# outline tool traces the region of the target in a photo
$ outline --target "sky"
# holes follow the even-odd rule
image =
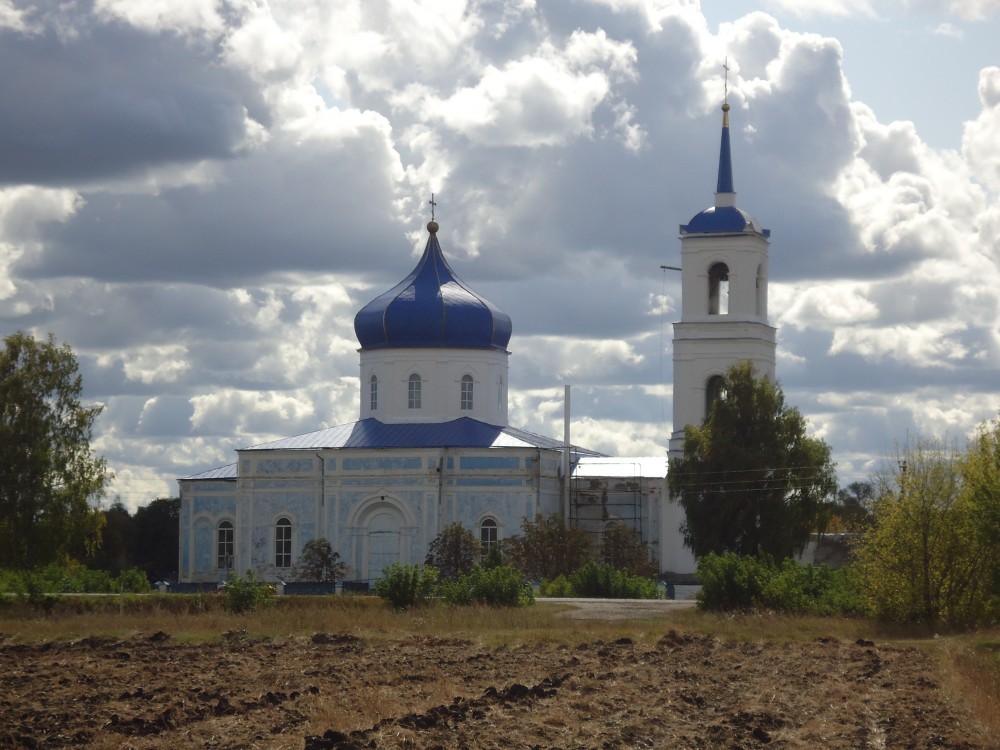
[[[569,0],[223,0],[0,0],[0,333],[53,334],[78,356],[86,402],[104,404],[91,444],[115,474],[107,502],[119,497],[129,509],[177,493],[176,479],[235,461],[238,448],[356,420],[359,408],[358,355],[352,320],[359,308],[409,274],[424,246],[432,192],[443,250],[457,275],[512,317],[510,423],[561,438],[563,385],[572,384],[573,442],[615,455],[664,455],[671,428],[671,324],[680,318],[680,279],[659,267],[680,262],[678,227],[713,202],[727,61],[736,203],[771,231],[769,318],[778,329],[777,375],[787,399],[832,450],[841,485],[865,479],[906,440],[932,436],[961,441],[1000,412],[1000,10],[998,0]]]

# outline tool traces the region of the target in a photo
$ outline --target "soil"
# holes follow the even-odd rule
[[[0,747],[11,750],[72,747],[121,748],[427,748],[1000,748],[940,686],[934,661],[921,651],[866,641],[848,642],[827,638],[796,645],[735,641],[675,632],[667,618],[659,635],[567,645],[556,642],[495,648],[471,641],[430,637],[369,640],[348,634],[328,633],[271,641],[251,639],[239,631],[207,644],[178,643],[168,633],[33,644],[0,641]]]

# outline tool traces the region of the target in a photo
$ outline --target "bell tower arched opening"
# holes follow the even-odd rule
[[[729,267],[724,263],[715,263],[709,269],[708,275],[709,285],[709,315],[725,315],[729,313]]]

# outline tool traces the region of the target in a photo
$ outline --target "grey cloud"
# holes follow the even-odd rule
[[[217,65],[207,54],[173,35],[149,35],[119,25],[101,25],[82,15],[71,22],[79,26],[71,36],[50,30],[25,36],[9,29],[0,30],[0,99],[8,104],[0,112],[0,184],[28,183],[46,185],[79,184],[168,164],[234,157],[245,138],[244,106],[264,118],[258,99],[242,75]]]
[[[351,270],[368,270],[407,250],[398,221],[391,215],[393,185],[388,173],[387,155],[378,137],[362,134],[341,144],[273,145],[266,150],[231,163],[224,180],[212,186],[167,189],[157,195],[92,194],[73,221],[50,227],[45,252],[24,258],[17,270],[29,278],[53,275],[80,276],[109,281],[191,281],[201,284],[228,287],[275,272]]]

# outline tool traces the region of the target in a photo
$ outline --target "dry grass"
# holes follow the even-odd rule
[[[933,640],[929,647],[938,658],[944,682],[951,691],[961,697],[983,724],[996,735],[1000,737],[1000,632],[995,631],[967,636],[955,636]]]

